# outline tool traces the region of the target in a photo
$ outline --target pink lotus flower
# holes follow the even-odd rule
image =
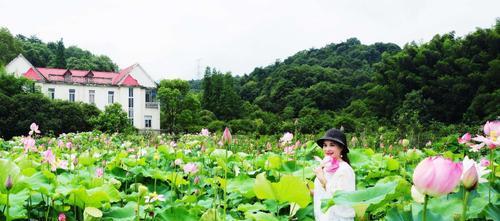
[[[340,165],[340,161],[339,161],[336,159],[329,156],[327,156],[323,159],[320,158],[316,156],[314,157],[316,161],[320,162],[320,167],[323,167],[325,171],[326,172],[331,173],[335,173],[337,169],[338,169]]]
[[[57,160],[51,163],[51,169],[52,171],[56,171],[58,168],[61,169],[67,170],[68,168],[68,161],[66,160],[61,160],[57,159]]]
[[[29,137],[23,137],[25,138],[21,138],[23,139],[21,140],[24,146],[24,150],[25,152],[32,151],[36,151],[37,149],[35,147],[35,140],[33,138]]]
[[[156,201],[159,201],[164,202],[165,200],[165,198],[163,194],[157,194],[156,192],[152,192],[154,193],[151,193],[147,196],[145,196],[145,203],[152,203]]]
[[[479,151],[482,147],[486,146],[491,149],[495,149],[496,147],[500,146],[500,121],[495,121],[491,122],[487,121],[483,128],[485,136],[483,136],[479,135],[471,139],[474,141],[479,142],[481,143],[477,144],[470,144],[471,148],[472,147],[471,151],[475,152]]]
[[[71,142],[67,142],[66,145],[67,148],[71,150],[72,148],[72,143]]]
[[[223,133],[222,142],[224,144],[231,144],[232,140],[232,137],[228,127],[226,127]]]
[[[299,148],[300,146],[301,148],[301,143],[298,139],[295,144],[295,149]]]
[[[66,221],[66,217],[64,213],[60,213],[58,217],[58,221]]]
[[[78,157],[76,155],[72,154],[71,157],[72,162],[73,166],[73,167],[77,165],[78,163]]]
[[[95,172],[96,177],[99,178],[103,177],[104,173],[104,172],[103,168],[97,168]]]
[[[296,152],[294,152],[295,146],[292,145],[292,146],[285,147],[284,149],[284,153],[287,155],[292,155]]]
[[[177,147],[177,143],[175,141],[171,141],[170,144],[171,147]]]
[[[32,123],[30,126],[30,130],[29,135],[33,135],[31,134],[35,133],[39,134],[40,132],[39,128],[38,130],[39,126],[35,123]]]
[[[293,134],[289,132],[287,132],[280,138],[279,143],[280,141],[281,145],[285,145],[291,142],[293,138]]]
[[[325,167],[325,171],[329,173],[335,173],[338,168],[339,168],[340,162],[335,158],[333,158],[328,156],[324,159],[326,162]]]
[[[205,128],[204,127],[201,131],[200,135],[205,136],[209,136],[210,134],[209,130]]]
[[[435,196],[435,197],[445,195],[451,192],[457,185],[460,181],[460,179],[462,172],[462,163],[455,163],[452,161],[439,156],[436,157],[430,157],[426,158],[419,163],[415,169],[413,175],[413,182],[417,190],[421,193],[426,195]]]
[[[484,167],[486,167],[490,166],[490,161],[484,158],[483,157],[480,161],[480,165]]]
[[[187,163],[183,168],[184,172],[192,175],[197,173],[198,172],[198,168],[197,164],[193,163]]]
[[[43,159],[42,163],[43,162],[46,162],[50,164],[53,164],[55,161],[55,156],[53,154],[51,149],[49,149],[47,150],[42,153]]]
[[[495,137],[490,137],[478,136],[471,139],[478,142],[480,142],[481,143],[476,146],[477,150],[478,150],[484,146],[488,146],[490,149],[494,149],[496,146],[500,146],[500,139],[498,139]],[[473,148],[477,145],[474,145],[470,147],[474,147]]]
[[[193,179],[195,180],[193,181],[195,185],[199,183],[200,182],[200,178],[201,177],[197,176]]]
[[[64,142],[61,140],[59,140],[58,143],[58,147],[60,148],[64,146]]]
[[[458,138],[458,143],[460,144],[464,144],[470,142],[471,138],[471,134],[469,133],[464,134],[461,138]]]
[[[487,122],[484,126],[484,131],[485,135],[492,137],[496,137],[500,136],[500,121],[495,121],[491,122],[487,121]]]

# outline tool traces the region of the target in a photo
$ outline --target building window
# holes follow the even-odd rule
[[[114,92],[112,91],[108,91],[108,104],[110,104],[114,103]]]
[[[134,112],[132,108],[129,108],[128,115],[130,124],[133,125],[133,121],[134,117],[133,119]]]
[[[54,99],[55,97],[55,88],[48,88],[48,94],[49,98]]]
[[[133,108],[134,106],[133,89],[134,88],[129,88],[129,94],[128,103],[128,107],[129,111],[128,112],[130,124],[134,125],[133,124],[134,112]]]
[[[152,89],[147,89],[146,91],[145,98],[146,102],[156,102],[156,90]]]
[[[148,115],[146,115],[144,116],[145,122],[145,128],[151,128],[152,124],[152,116]]]
[[[89,90],[89,103],[91,104],[95,104],[95,90]]]
[[[128,103],[128,107],[131,108],[135,107],[134,106],[134,99],[130,97],[129,98]]]
[[[75,89],[69,89],[69,100],[70,102],[74,102],[75,100]]]

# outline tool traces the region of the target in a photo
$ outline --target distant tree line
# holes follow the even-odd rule
[[[75,46],[65,47],[62,39],[56,42],[51,42],[45,43],[35,36],[28,37],[21,35],[14,36],[5,28],[0,28],[0,64],[5,65],[21,53],[36,67],[45,67],[69,69],[89,70],[98,71],[118,71],[117,65],[108,57],[104,55],[95,55],[88,51]]]
[[[251,133],[264,134],[280,133],[286,131],[298,131],[304,133],[317,133],[331,127],[342,127],[349,132],[358,131],[377,130],[382,127],[397,129],[402,135],[417,134],[427,131],[438,130],[448,125],[478,125],[487,120],[499,119],[500,113],[500,19],[492,28],[479,29],[463,37],[456,37],[454,32],[442,35],[437,35],[428,42],[420,44],[412,42],[407,44],[402,48],[392,43],[377,43],[370,45],[361,44],[355,37],[338,44],[331,44],[319,49],[312,49],[301,51],[283,61],[278,61],[266,67],[255,68],[251,73],[235,78],[229,73],[221,73],[211,68],[206,69],[204,78],[200,81],[189,81],[190,85],[203,88],[197,97],[204,112],[203,122],[199,121],[198,126],[178,127],[172,132],[194,132],[211,119],[207,126],[212,129],[220,130],[224,126],[229,126],[234,130]],[[166,84],[160,84],[160,89]]]

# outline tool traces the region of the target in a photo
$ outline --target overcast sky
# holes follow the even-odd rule
[[[7,27],[13,34],[34,35],[46,42],[63,39],[66,47],[74,45],[97,54],[108,55],[121,69],[138,61],[155,80],[179,78],[184,79],[202,78],[205,65],[210,66],[225,72],[230,70],[235,76],[251,72],[255,67],[266,66],[278,59],[283,59],[301,50],[322,47],[330,43],[339,43],[351,37],[355,37],[365,44],[371,44],[375,42],[392,42],[401,46],[411,41],[426,42],[435,35],[455,31],[459,37],[474,31],[477,27],[488,28],[493,26],[496,18],[500,17],[500,0],[494,0],[391,0],[308,0],[244,0],[187,0],[167,1],[145,0],[141,1],[113,0],[0,0],[0,26]],[[201,76],[198,75],[198,66],[200,70]]]

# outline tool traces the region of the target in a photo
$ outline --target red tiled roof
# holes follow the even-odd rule
[[[40,81],[43,79],[38,73],[39,73],[49,82],[64,82],[69,83],[90,84],[122,85],[131,86],[139,86],[138,81],[128,74],[132,69],[135,65],[131,66],[122,70],[118,73],[114,72],[88,71],[89,70],[74,70],[51,68],[44,68],[36,67],[35,71],[32,67],[23,75],[26,77],[33,80]],[[70,74],[69,82],[65,81],[64,77],[66,73]],[[120,84],[119,83],[124,77],[126,79]]]
[[[122,82],[122,85],[131,86],[139,86],[139,84],[137,80],[132,77],[133,76],[128,75]]]
[[[36,71],[32,68],[30,68],[24,75],[25,77],[30,79],[35,80],[37,81],[42,79]]]
[[[135,64],[133,65],[132,65],[124,69],[120,70],[120,72],[113,78],[112,82],[113,84],[117,84],[122,79],[137,65]]]

